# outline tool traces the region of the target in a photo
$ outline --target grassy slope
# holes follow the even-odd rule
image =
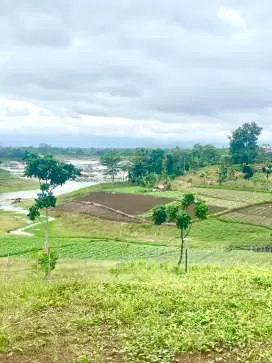
[[[0,361],[12,363],[24,363],[35,360],[41,363],[81,363],[85,362],[140,363],[171,363],[179,356],[182,362],[190,362],[187,353],[191,352],[192,363],[212,362],[219,361],[231,363],[239,362],[269,363],[272,358],[271,326],[272,286],[271,270],[263,268],[227,268],[222,271],[215,268],[195,268],[187,275],[177,273],[176,268],[169,265],[148,265],[136,263],[127,265],[122,269],[115,268],[111,273],[105,271],[99,275],[91,276],[89,280],[72,280],[54,281],[50,284],[44,283],[41,278],[34,277],[23,280],[0,283]]]
[[[11,192],[27,190],[37,189],[38,185],[38,183],[32,180],[22,179],[15,176],[11,173],[2,169],[0,169],[0,193]]]
[[[215,165],[216,166],[211,166],[202,168],[196,171],[192,171],[183,176],[179,177],[179,180],[186,182],[191,179],[194,186],[205,185],[204,178],[199,177],[204,171],[208,171],[209,175],[206,179],[206,185],[209,180],[217,181],[218,179],[217,169],[218,171],[219,166]],[[266,190],[267,186],[264,174],[260,172],[255,172],[255,174],[258,174],[261,181],[260,181],[255,184],[251,181],[246,181],[242,176],[236,180],[229,180],[223,183],[223,187],[227,187],[240,189],[246,189],[254,191],[255,190]],[[241,168],[237,165],[238,170]],[[270,188],[272,182],[270,180]]]
[[[0,237],[3,236],[7,236],[7,232],[11,230],[18,229],[25,226],[26,224],[26,219],[25,217],[21,215],[17,215],[13,213],[5,212],[1,212],[0,215]]]

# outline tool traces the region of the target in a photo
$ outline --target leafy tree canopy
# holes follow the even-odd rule
[[[250,123],[246,123],[232,132],[232,134],[230,137],[230,152],[232,156],[232,161],[236,164],[240,164],[245,162],[249,164],[254,161],[257,155],[258,148],[257,141],[258,143],[258,138],[261,134],[262,128],[258,126],[254,121]]]
[[[76,169],[73,164],[68,164],[58,160],[51,154],[41,155],[33,153],[26,152],[24,158],[26,160],[27,164],[25,171],[25,176],[31,178],[33,177],[39,180],[40,184],[40,189],[45,192],[50,192],[58,186],[61,186],[71,179],[73,180],[80,174],[80,170]]]

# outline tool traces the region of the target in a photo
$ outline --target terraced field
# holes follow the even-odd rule
[[[272,201],[272,193],[251,191],[230,190],[208,187],[197,187],[187,188],[175,182],[172,184],[176,190],[168,191],[152,191],[139,186],[133,186],[123,183],[116,184],[114,190],[116,193],[133,194],[141,194],[148,195],[159,198],[166,198],[178,200],[183,198],[184,193],[195,192],[205,200],[209,205],[228,209],[243,207],[253,204]],[[66,203],[72,200],[76,200],[88,196],[91,192],[100,191],[112,191],[111,185],[105,184],[103,185],[98,185],[82,189],[59,198],[59,203]]]
[[[200,187],[185,188],[180,185],[175,184],[178,190],[168,191],[154,191],[146,190],[141,187],[133,187],[125,185],[118,186],[115,191],[119,193],[124,193],[145,194],[150,195],[154,197],[162,197],[179,200],[183,198],[184,193],[193,192],[197,194],[206,201],[208,205],[229,209],[243,207],[258,203],[272,201],[272,193],[262,192],[247,191],[235,190],[229,190],[217,188],[207,187],[206,188]],[[109,187],[108,189],[103,189],[105,190],[112,191]]]
[[[272,203],[268,203],[270,204],[264,204],[246,207],[236,211],[228,213],[219,217],[222,220],[229,221],[240,222],[257,225],[272,228]]]
[[[209,200],[205,198],[212,198],[214,203],[217,199],[220,206],[225,206],[229,208],[234,208],[246,206],[258,203],[272,201],[272,193],[253,192],[236,190],[230,190],[210,188],[193,188],[193,191],[200,195],[204,199],[208,201]]]

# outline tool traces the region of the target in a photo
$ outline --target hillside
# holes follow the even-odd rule
[[[116,183],[113,194],[111,185],[104,184],[81,189],[58,198],[58,207],[50,211],[50,216],[56,218],[49,223],[50,246],[59,258],[50,283],[45,283],[36,263],[38,255],[43,249],[45,232],[43,219],[26,230],[34,236],[12,236],[8,231],[28,225],[26,216],[6,212],[0,214],[0,290],[0,361],[4,363],[136,363],[216,363],[266,363],[272,360],[271,344],[272,268],[271,248],[272,241],[270,224],[272,193],[257,191],[230,190],[218,188],[187,187],[178,182],[172,191],[159,191],[123,183]],[[189,252],[189,273],[185,275],[183,266],[177,267],[180,248],[180,231],[173,225],[154,226],[148,219],[154,205],[182,199],[187,191],[193,191],[208,203],[211,214],[208,219],[193,224],[188,240]],[[24,201],[21,206],[28,208],[33,201]],[[148,218],[144,222],[138,218]]]
[[[220,186],[218,182],[218,173],[219,165],[212,165],[214,166],[209,166],[187,172],[186,174],[182,176],[177,178],[177,182],[180,181],[184,183],[188,183],[195,187],[203,186],[206,187],[208,186],[209,182],[214,183],[216,188],[226,188],[246,190],[267,190],[267,184],[265,176],[261,171],[262,165],[254,165],[252,166],[254,173],[254,178],[250,180],[245,180],[242,173],[240,171],[241,168],[240,165],[233,165],[233,171],[235,172],[235,176],[229,178]],[[270,180],[268,187],[272,188],[272,180]]]
[[[196,363],[220,362],[229,363],[242,362],[269,363],[272,357],[271,324],[272,286],[271,271],[264,268],[229,268],[221,271],[216,268],[194,268],[189,275],[178,273],[173,265],[158,264],[128,263],[124,266],[96,265],[97,273],[92,273],[84,280],[56,280],[48,284],[38,280],[36,276],[8,283],[0,281],[1,294],[0,299],[1,312],[0,359],[3,363],[19,363],[35,362],[44,363],[102,363],[106,362],[119,363],[157,363],[187,362]]]
[[[8,171],[1,169],[0,170],[0,193],[10,192],[14,192],[18,191],[27,190],[37,189],[38,187],[38,183],[32,180],[25,179],[19,178],[15,176],[11,173]]]

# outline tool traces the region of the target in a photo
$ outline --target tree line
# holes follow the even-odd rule
[[[197,170],[209,166],[217,165],[218,182],[221,186],[227,179],[231,178],[235,179],[238,172],[243,173],[244,179],[249,180],[253,177],[254,171],[252,166],[254,163],[263,164],[262,170],[267,179],[272,175],[272,156],[266,153],[267,148],[258,146],[258,139],[263,129],[253,122],[251,123],[246,123],[232,132],[229,138],[229,148],[218,148],[210,144],[206,145],[195,144],[192,149],[182,149],[177,147],[173,149],[149,148],[145,148],[137,149],[131,157],[124,159],[121,154],[109,153],[101,157],[101,162],[106,168],[105,173],[112,176],[112,182],[120,170],[126,171],[130,182],[134,184],[145,186],[154,186],[159,178],[168,179],[170,180],[183,175],[188,171]],[[204,171],[200,176],[205,180],[209,177],[208,171]]]

